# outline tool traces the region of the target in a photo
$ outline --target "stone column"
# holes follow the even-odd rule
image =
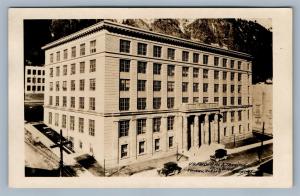
[[[200,132],[201,136],[201,145],[205,144],[205,133],[204,135],[205,129],[205,124],[204,123],[206,122],[202,121],[201,121],[200,125],[201,127],[201,131],[200,129],[201,133]]]
[[[160,141],[160,145],[161,149],[163,152],[167,151],[167,141],[168,143],[167,138],[168,131],[167,128],[167,116],[163,116],[161,119],[161,132],[162,132]]]
[[[209,140],[209,116],[210,115],[206,114],[204,120],[204,143],[207,144],[208,144]]]
[[[198,148],[199,146],[199,116],[195,116],[194,121],[194,132],[193,137],[194,139],[193,144],[194,142],[194,147]]]
[[[182,124],[183,130],[183,150],[187,150],[187,128],[188,124],[187,120],[187,116],[183,116],[182,122],[183,126]]]
[[[136,159],[137,155],[137,140],[136,123],[136,119],[131,119],[130,122],[129,132],[130,140],[130,146],[129,144],[130,151],[130,155],[131,159]]]

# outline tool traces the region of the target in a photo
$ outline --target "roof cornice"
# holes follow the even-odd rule
[[[193,48],[205,51],[217,53],[232,56],[234,56],[251,60],[252,56],[249,54],[227,49],[222,48],[186,39],[155,32],[133,27],[126,25],[120,24],[106,20],[105,20],[91,26],[69,35],[61,38],[46,45],[42,47],[43,51],[71,41],[98,31],[105,29],[111,32],[127,35],[135,37],[138,37],[149,40],[153,40],[165,43],[182,46],[189,48]]]

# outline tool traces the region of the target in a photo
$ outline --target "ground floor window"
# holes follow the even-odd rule
[[[141,141],[140,143],[139,141],[139,154],[143,154],[145,151],[145,141]]]
[[[170,136],[169,139],[169,148],[173,147],[173,141],[174,137],[172,136]]]
[[[155,151],[158,151],[160,149],[160,145],[159,142],[160,144],[160,139],[155,139],[155,143],[154,141],[155,145],[154,144],[155,148]]]
[[[128,156],[128,144],[125,144],[121,145],[121,158],[124,158]]]

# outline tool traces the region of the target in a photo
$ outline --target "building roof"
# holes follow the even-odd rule
[[[249,54],[232,50],[226,49],[219,47],[194,41],[191,40],[168,35],[130,26],[117,23],[106,20],[100,22],[93,25],[71,34],[49,43],[42,47],[43,50],[46,50],[82,37],[104,29],[108,30],[107,31],[130,36],[165,43],[196,49],[204,51],[216,53],[243,58],[250,60],[252,59],[252,56]]]

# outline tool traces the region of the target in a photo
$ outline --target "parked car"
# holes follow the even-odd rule
[[[228,150],[222,149],[217,149],[215,152],[215,154],[210,156],[210,160],[218,162],[218,161],[225,160],[228,158],[227,151]]]
[[[178,166],[178,164],[174,162],[168,162],[164,164],[163,167],[163,168],[157,170],[158,174],[161,175],[167,176],[172,175],[173,175],[177,174],[181,172],[182,168]]]

